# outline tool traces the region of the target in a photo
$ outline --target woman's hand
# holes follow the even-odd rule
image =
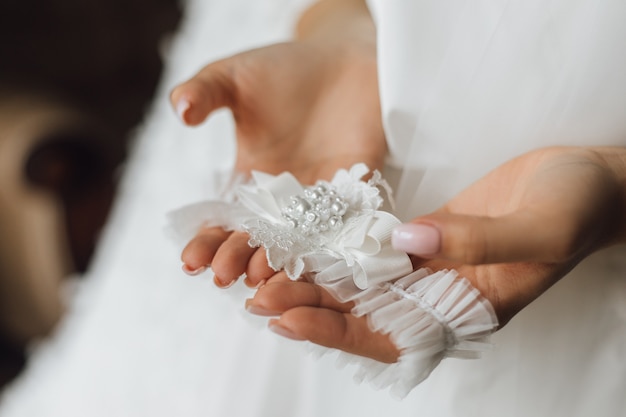
[[[396,248],[416,255],[413,265],[435,269],[454,268],[471,281],[492,304],[502,325],[561,278],[586,256],[603,247],[626,242],[626,148],[546,148],[523,155],[501,166],[462,192],[435,213],[415,219],[412,223],[400,226],[394,233],[393,242]],[[386,362],[395,360],[399,353],[386,336],[369,332],[365,319],[356,319],[349,314],[350,304],[337,303],[322,289],[306,282],[286,283],[278,279],[260,289],[247,305],[251,312],[271,312],[281,317],[270,322],[271,328],[278,333],[296,339],[306,340]]]
[[[358,162],[365,162],[372,169],[381,168],[386,154],[386,146],[382,126],[378,93],[374,26],[363,0],[334,0],[320,2],[307,11],[301,19],[297,40],[245,52],[208,65],[190,80],[175,88],[171,95],[171,101],[183,121],[190,126],[202,123],[216,108],[229,107],[236,122],[237,145],[236,170],[246,173],[253,169],[274,174],[289,170],[303,183],[311,183],[319,179],[330,179],[339,168],[348,168]],[[218,229],[203,229],[185,248],[182,255],[185,271],[196,274],[211,265],[219,286],[230,286],[242,273],[247,273],[247,284],[255,287],[275,273],[267,266],[263,252],[248,247],[246,234],[228,233]]]
[[[453,267],[469,279],[494,306],[501,324],[507,323],[514,315],[544,292],[587,256],[601,248],[626,240],[626,148],[612,148],[552,147],[527,153],[504,164],[456,196],[437,212],[414,220],[411,224],[402,226],[395,231],[393,238],[395,247],[420,257],[416,259],[417,266]]]
[[[190,80],[176,87],[171,94],[171,102],[185,124],[192,125],[201,124],[216,108],[227,107],[231,110],[236,123],[237,147],[236,169],[244,174],[254,169],[272,174],[290,171],[302,182],[309,183],[319,179],[329,179],[339,168],[347,168],[357,162],[364,162],[372,168],[381,168],[385,157],[386,147],[381,120],[377,81],[375,29],[363,1],[345,0],[334,0],[316,5],[303,15],[297,40],[244,52],[208,65]],[[344,17],[336,22],[338,15]]]
[[[356,317],[350,313],[354,303],[341,303],[320,286],[303,281],[291,281],[284,272],[279,272],[258,289],[253,298],[246,300],[246,308],[250,313],[265,316],[275,316],[269,322],[269,329],[280,335],[295,340],[308,340],[316,344],[341,350],[387,363],[395,362],[401,354],[387,335],[372,332],[369,328],[365,317]]]

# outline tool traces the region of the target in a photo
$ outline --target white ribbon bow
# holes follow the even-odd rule
[[[412,272],[411,260],[405,253],[396,251],[391,246],[391,231],[401,222],[389,212],[378,210],[383,201],[377,186],[387,187],[377,172],[369,183],[360,180],[370,170],[363,164],[356,164],[350,171],[340,170],[330,183],[326,183],[348,207],[341,220],[342,227],[315,233],[305,233],[294,227],[285,216],[285,209],[295,197],[304,196],[306,189],[289,173],[283,173],[277,176],[256,172],[252,173],[254,184],[243,186],[237,191],[240,203],[257,216],[253,219],[245,221],[243,227],[251,236],[251,245],[265,247],[269,265],[276,270],[284,269],[290,278],[297,279],[304,273],[315,272],[320,280],[330,282],[352,274],[355,285],[360,289],[366,289],[378,283],[398,278]],[[336,260],[329,263],[328,256]]]

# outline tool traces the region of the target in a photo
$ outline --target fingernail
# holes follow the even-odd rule
[[[249,288],[254,289],[258,289],[265,285],[266,284],[266,280],[264,279],[255,284],[252,283],[249,279],[250,278],[245,278],[244,280],[244,284]]]
[[[284,327],[279,325],[272,321],[271,320],[268,326],[271,331],[283,337],[293,340],[299,341],[306,340],[306,339],[300,337],[295,335],[293,332],[288,329]]]
[[[278,312],[272,311],[263,307],[258,306],[252,304],[252,299],[247,299],[245,302],[245,307],[248,312],[255,315],[264,316],[278,316],[281,314]]]
[[[176,106],[176,112],[179,118],[182,122],[186,124],[185,117],[184,117],[186,112],[188,111],[191,106],[189,101],[185,98],[181,98],[178,102]]]
[[[187,275],[194,276],[198,275],[202,273],[207,270],[208,266],[207,265],[199,267],[200,268],[195,269],[191,269],[187,264],[183,264],[182,269]]]
[[[216,276],[214,276],[214,281],[215,285],[222,289],[226,289],[231,287],[236,281],[237,280],[233,280],[227,283],[222,282],[221,279]]]
[[[399,225],[393,230],[391,243],[394,249],[399,250],[416,255],[434,255],[440,251],[441,243],[441,236],[439,230],[432,226],[424,224],[417,224],[410,223]]]

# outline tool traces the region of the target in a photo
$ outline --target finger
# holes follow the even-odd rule
[[[222,107],[232,107],[236,93],[236,86],[232,79],[231,59],[226,59],[208,65],[192,78],[174,88],[170,96],[171,103],[181,120],[188,125],[197,125],[203,122],[211,112]]]
[[[253,288],[257,288],[264,284],[270,278],[277,273],[268,264],[265,249],[261,248],[255,251],[248,263],[246,271],[246,277],[245,281],[246,285]]]
[[[296,340],[307,340],[320,345],[371,358],[386,363],[396,362],[400,353],[387,335],[372,332],[369,328],[365,317],[356,317],[349,313],[343,313],[332,310],[310,307],[298,307],[287,311],[278,319],[272,319],[269,323],[270,329],[280,335]]]
[[[218,249],[232,233],[224,231],[222,228],[214,227],[212,228],[202,228],[192,240],[187,245],[182,251],[181,258],[183,262],[183,269],[189,274],[194,275],[200,273],[209,266],[213,260]]]
[[[257,249],[248,245],[249,236],[245,233],[241,232],[233,232],[222,244],[217,250],[211,266],[215,274],[216,283],[221,286],[229,286],[241,276],[246,271],[249,260]]]
[[[285,271],[283,270],[284,271],[275,272],[274,275],[267,280],[268,283],[287,282],[292,282],[295,280],[290,279],[287,275]]]
[[[286,280],[273,280],[258,290],[252,299],[246,301],[246,307],[248,311],[254,314],[267,315],[277,315],[293,308],[303,306],[318,307],[335,310],[339,312],[347,313],[351,311],[354,303],[341,303],[320,286],[306,282]]]
[[[418,219],[413,223],[405,224],[397,227],[392,234],[392,244],[394,248],[428,259],[439,258],[475,265],[509,262],[564,262],[573,255],[571,250],[573,237],[567,234],[574,228],[564,218],[528,211],[520,211],[509,215],[498,217],[474,216],[439,213],[426,216]]]

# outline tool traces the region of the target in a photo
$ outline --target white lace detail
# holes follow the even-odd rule
[[[327,265],[331,258],[336,267],[325,268],[326,272],[337,270],[346,275],[346,272],[340,265],[349,267],[349,272],[358,288],[365,289],[374,284],[396,278],[412,271],[410,259],[406,254],[390,250],[391,230],[401,222],[389,213],[379,210],[384,201],[378,187],[388,190],[388,186],[377,171],[367,183],[360,179],[370,171],[364,164],[357,164],[348,171],[340,169],[331,182],[320,181],[311,187],[304,187],[289,173],[273,176],[256,172],[252,174],[255,183],[240,188],[237,192],[240,203],[258,216],[242,222],[242,228],[249,233],[251,247],[262,246],[266,249],[268,264],[275,270],[285,270],[289,278],[296,279],[305,273],[322,271],[305,269],[305,264],[320,264],[314,258],[323,256]],[[326,279],[335,280],[345,275],[337,275]]]
[[[288,172],[275,176],[257,172],[252,173],[252,182],[235,187],[236,201],[232,203],[203,203],[179,210],[171,219],[185,218],[185,210],[192,212],[194,218],[200,209],[205,211],[203,225],[220,224],[230,229],[247,231],[250,235],[249,244],[254,247],[264,246],[269,264],[274,270],[284,270],[292,280],[304,277],[325,288],[340,301],[355,301],[354,316],[366,316],[372,331],[387,334],[402,353],[397,363],[387,364],[342,352],[338,355],[340,363],[358,364],[357,381],[368,381],[378,388],[390,388],[394,396],[403,397],[428,376],[444,357],[476,358],[489,347],[488,337],[497,327],[497,320],[492,307],[466,279],[458,277],[457,271],[431,271],[425,268],[414,272],[409,256],[391,248],[391,231],[401,222],[390,213],[380,210],[383,203],[380,187],[391,197],[391,189],[376,170],[368,182],[360,180],[370,171],[364,164],[357,164],[349,170],[339,170],[330,183],[322,181],[305,188]]]

